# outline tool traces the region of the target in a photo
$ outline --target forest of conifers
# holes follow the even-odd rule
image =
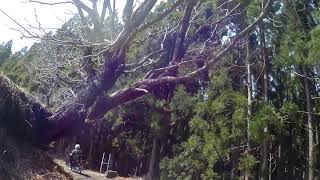
[[[320,178],[320,117],[320,8],[317,0],[149,0],[142,1],[127,0],[123,10],[115,10],[115,0],[98,1],[92,0],[85,3],[79,0],[72,0],[79,13],[55,31],[48,32],[38,24],[42,35],[35,34],[25,29],[21,32],[24,38],[33,38],[39,40],[30,47],[12,54],[12,40],[0,46],[0,104],[0,119],[1,127],[7,128],[11,136],[42,148],[49,146],[57,153],[64,151],[75,143],[80,143],[85,155],[88,168],[98,170],[102,153],[112,154],[112,168],[122,176],[136,175],[147,179],[180,180],[220,179],[227,180],[239,179],[282,180],[304,179],[313,180]],[[60,4],[38,2],[45,6],[59,6]],[[123,12],[120,18],[118,11]]]

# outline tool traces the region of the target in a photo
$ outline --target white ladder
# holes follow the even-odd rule
[[[107,165],[107,168],[105,172],[108,172],[110,167],[111,153],[109,153],[108,161],[107,162],[103,161],[105,160],[105,153],[104,151],[102,158],[100,166],[100,173],[102,173],[102,169],[103,165]]]

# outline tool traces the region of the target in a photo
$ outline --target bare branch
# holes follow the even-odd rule
[[[166,40],[168,33],[167,28],[166,31],[164,35],[163,39],[161,43],[161,47],[160,49],[153,52],[146,56],[141,60],[137,63],[129,64],[127,64],[125,68],[128,69],[130,69],[135,68],[132,70],[129,71],[131,72],[135,71],[139,68],[147,66],[156,62],[156,61],[151,60],[152,57],[159,53],[163,52],[164,48],[164,41]],[[149,63],[145,64],[148,59],[149,61]]]
[[[76,6],[84,10],[90,14],[93,15],[94,13],[93,9],[90,8],[86,5],[80,0],[72,0]]]
[[[71,4],[75,4],[71,1],[65,1],[50,3],[41,1],[33,0],[29,0],[29,2],[33,3],[37,3],[45,5],[56,5]]]
[[[184,44],[185,37],[190,24],[190,19],[192,11],[197,1],[195,0],[193,0],[188,2],[186,7],[185,10],[183,18],[182,17],[182,22],[178,36],[176,41],[174,53],[173,57],[170,63],[171,64],[173,64],[180,61],[182,59],[184,52],[185,49]]]
[[[130,23],[132,23],[127,21],[131,21],[131,17],[133,12],[133,4],[134,0],[126,0],[126,3],[124,8],[123,9],[123,14],[122,19],[125,25],[126,26],[130,24]]]
[[[137,63],[129,64],[126,65],[126,69],[133,69],[134,67],[134,71],[137,67],[138,68],[142,66],[145,66],[146,61],[148,61],[149,60],[150,62],[150,58],[151,58],[157,54],[163,52],[163,49],[158,49],[160,50],[157,50],[147,55],[148,56],[142,57],[144,58]]]
[[[179,0],[168,9],[163,13],[155,18],[155,19],[149,22],[148,22],[142,26],[140,27],[138,31],[140,31],[140,32],[148,28],[158,22],[162,20],[168,15],[173,12],[176,8],[184,2],[184,0]]]
[[[84,25],[86,29],[88,25],[88,24],[83,12],[81,8],[77,6],[77,8],[81,21],[81,22],[83,25],[83,27]]]
[[[103,25],[104,22],[106,11],[108,7],[112,7],[110,5],[110,0],[104,0],[104,1],[101,14],[100,20]],[[109,11],[109,14],[113,13],[110,11],[110,8],[109,9],[110,13]]]
[[[34,34],[29,31],[21,24],[16,20],[10,16],[5,12],[1,9],[0,10],[1,12],[10,19],[14,22],[26,32],[28,33],[26,34],[28,34],[33,38],[38,38],[39,36],[35,34]]]
[[[215,21],[209,24],[212,26],[215,26],[223,21],[232,15],[232,13],[240,6],[240,2],[239,4],[235,6],[232,10],[228,12],[222,17]],[[195,33],[197,34],[204,26],[200,26],[196,31]]]
[[[266,4],[264,8],[259,16],[253,23],[249,25],[237,35],[233,39],[228,46],[221,51],[201,68],[198,69],[188,74],[176,77],[171,76],[167,76],[150,79],[146,79],[140,80],[134,83],[129,87],[125,89],[120,90],[110,95],[109,97],[101,96],[90,109],[87,116],[88,120],[100,119],[100,117],[104,115],[104,113],[113,108],[119,105],[142,96],[146,94],[151,91],[153,87],[169,83],[178,84],[183,84],[193,79],[200,74],[208,70],[209,68],[217,65],[219,61],[236,43],[239,40],[255,28],[258,23],[260,23],[267,13],[267,10],[271,3],[270,0]],[[141,88],[147,91],[142,91],[136,90]],[[180,66],[178,65],[172,65],[175,66]],[[166,68],[171,68],[170,66]]]
[[[146,17],[154,6],[157,1],[158,0],[145,0],[135,11],[132,15],[130,19],[130,21],[126,22],[130,24],[125,25],[122,31],[118,36],[111,46],[107,47],[104,51],[114,51],[120,46],[122,50],[126,50],[129,45],[129,44],[139,32],[137,28],[142,24]]]
[[[137,9],[135,12],[133,12],[131,20],[132,28],[136,28],[142,24],[146,17],[154,6],[156,4],[157,0],[145,0]]]

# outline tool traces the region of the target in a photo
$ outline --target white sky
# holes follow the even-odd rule
[[[35,10],[37,14],[38,19],[44,28],[58,28],[75,14],[77,10],[72,4],[68,4],[58,5],[53,6],[27,2],[29,0],[8,0],[2,3],[0,8],[10,16],[16,20],[30,31],[36,31],[29,26],[31,25],[37,28],[38,24],[35,17]],[[25,38],[21,39],[22,36],[20,32],[11,29],[13,28],[22,30],[18,25],[2,13],[0,11],[0,43],[10,41],[8,40],[13,40],[13,52],[18,51],[22,48],[26,46],[30,47],[35,40]],[[123,7],[126,0],[117,0],[116,4],[119,14],[121,14],[122,8],[118,7]],[[44,2],[60,2],[63,0],[41,0]],[[84,0],[84,2],[87,1],[89,0]]]

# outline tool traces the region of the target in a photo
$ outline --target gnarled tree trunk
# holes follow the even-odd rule
[[[49,111],[42,105],[16,86],[4,76],[0,76],[0,117],[1,123],[6,123],[7,127],[16,128],[19,123],[19,131],[15,131],[17,136],[21,137],[28,138],[38,143],[45,144],[65,136],[76,134],[84,127],[86,120],[100,120],[108,111],[117,106],[142,96],[146,94],[151,93],[163,86],[170,84],[184,84],[200,75],[200,74],[217,65],[220,59],[228,53],[240,39],[255,28],[258,23],[265,17],[270,1],[266,4],[261,13],[254,22],[246,27],[233,38],[229,44],[209,60],[201,60],[206,63],[201,67],[191,72],[184,75],[180,75],[176,73],[181,65],[194,62],[195,61],[182,61],[186,52],[181,52],[182,48],[186,46],[184,39],[187,34],[187,30],[194,6],[197,4],[197,0],[189,1],[179,0],[167,11],[149,22],[145,22],[146,17],[158,0],[145,0],[131,15],[125,16],[130,19],[124,24],[123,30],[112,44],[108,48],[104,49],[103,60],[105,62],[97,74],[93,74],[94,80],[85,88],[81,91],[73,101],[66,104],[53,113]],[[177,41],[174,58],[163,68],[153,69],[142,78],[125,88],[111,93],[118,79],[123,73],[126,66],[126,54],[131,42],[138,33],[146,29],[155,23],[160,21],[183,3],[186,3],[184,16],[179,29],[179,37]],[[82,3],[78,0],[74,0],[77,7],[86,10],[86,5]],[[100,26],[97,20],[96,13],[94,13],[93,20]],[[18,121],[18,124],[12,122],[12,117]],[[226,18],[231,15],[227,13]],[[17,118],[17,114],[22,117]],[[8,102],[11,106],[7,106]],[[200,59],[203,56],[199,55]]]

